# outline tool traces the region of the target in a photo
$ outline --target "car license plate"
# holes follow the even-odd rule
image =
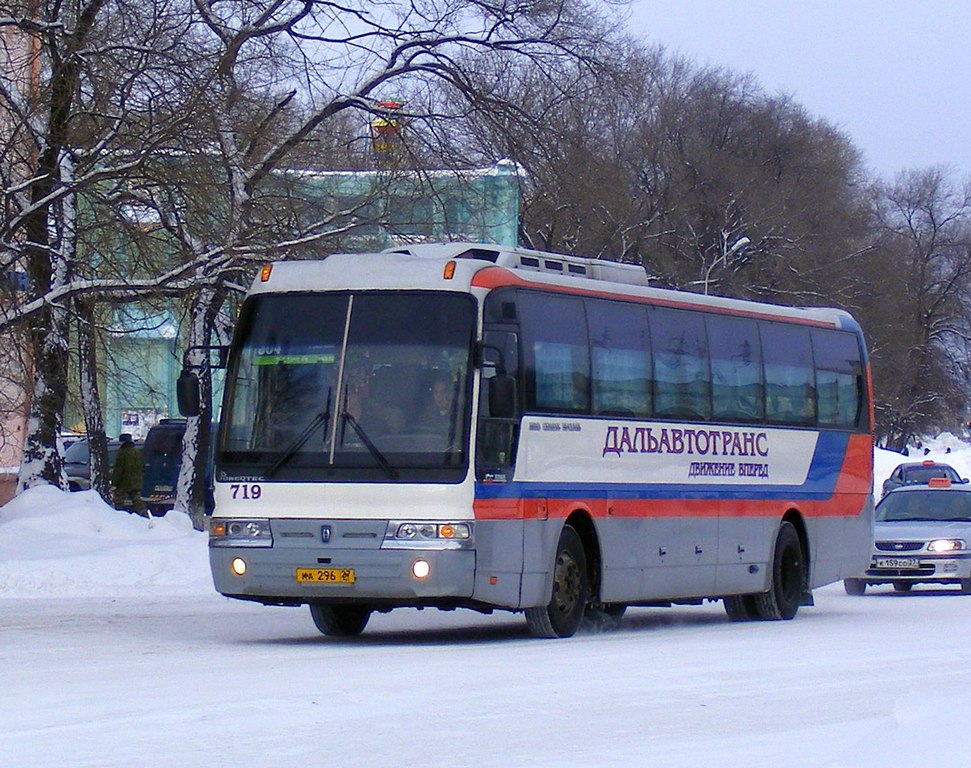
[[[354,569],[346,568],[298,568],[295,573],[296,581],[300,583],[339,584],[354,584],[356,579]]]
[[[915,558],[876,558],[875,564],[877,568],[898,569],[909,569],[919,567],[919,561]]]

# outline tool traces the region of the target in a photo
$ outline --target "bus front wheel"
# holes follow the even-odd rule
[[[318,630],[326,636],[348,637],[360,635],[366,626],[371,614],[371,610],[365,606],[351,605],[333,605],[311,604],[310,609],[311,615]]]
[[[548,638],[572,637],[580,626],[590,597],[590,582],[585,553],[580,537],[572,526],[566,525],[561,532],[553,565],[553,581],[551,599],[546,606],[527,608],[525,614],[530,631],[534,636]]]

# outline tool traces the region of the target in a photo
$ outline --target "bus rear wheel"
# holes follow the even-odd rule
[[[551,599],[546,606],[527,608],[525,614],[530,631],[534,636],[546,638],[570,637],[577,631],[583,619],[590,596],[590,582],[585,554],[580,537],[572,526],[566,525],[561,532],[554,561]]]
[[[371,614],[371,609],[365,606],[351,605],[333,605],[311,604],[310,609],[311,615],[318,630],[325,635],[340,637],[348,637],[360,635],[366,626]]]
[[[801,541],[795,527],[790,522],[782,521],[776,540],[772,565],[772,577],[770,589],[766,592],[754,595],[754,602],[759,618],[766,620],[789,620],[795,616],[801,603],[807,577],[807,569]]]
[[[743,594],[723,597],[723,602],[726,613],[731,621],[748,621],[761,618],[755,602],[756,595],[750,594]]]

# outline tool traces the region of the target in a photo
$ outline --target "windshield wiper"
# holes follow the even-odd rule
[[[399,472],[392,465],[376,445],[370,439],[355,417],[345,410],[340,416],[345,422],[351,426],[355,433],[389,477],[393,479],[399,477]]]
[[[278,470],[291,461],[319,427],[323,425],[325,429],[330,417],[331,388],[328,388],[326,405],[324,410],[317,413],[314,417],[294,440],[283,454],[266,472],[264,478],[271,478]]]

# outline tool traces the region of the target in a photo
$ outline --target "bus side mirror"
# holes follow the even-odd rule
[[[185,369],[183,369],[177,381],[177,395],[178,407],[181,415],[187,417],[195,417],[199,415],[200,411],[200,390],[198,377],[193,373]]]
[[[488,380],[489,411],[491,416],[499,418],[513,418],[516,413],[516,383],[514,377],[504,374],[498,374]]]

